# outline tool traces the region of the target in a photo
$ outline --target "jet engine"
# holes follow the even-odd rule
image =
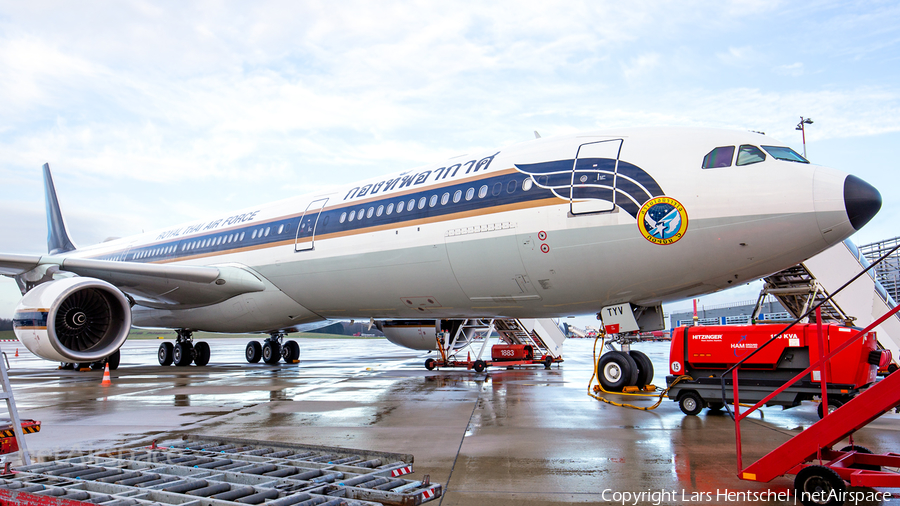
[[[377,328],[383,333],[388,341],[400,346],[415,350],[437,350],[436,333],[436,324],[435,320],[388,320],[376,322]]]
[[[131,327],[131,311],[129,302],[116,287],[102,280],[83,277],[71,277],[43,283],[27,292],[16,308],[13,320],[15,335],[24,346],[36,355],[45,359],[73,363],[87,363],[101,360],[119,349],[126,339]]]

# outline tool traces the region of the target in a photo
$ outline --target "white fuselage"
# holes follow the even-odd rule
[[[844,204],[844,173],[828,168],[767,157],[757,164],[702,169],[703,157],[717,146],[784,146],[780,142],[756,133],[689,129],[635,129],[541,139],[357,183],[332,192],[300,196],[226,215],[73,251],[70,257],[193,265],[238,265],[251,271],[266,284],[266,291],[244,294],[211,306],[186,309],[134,306],[134,324],[214,331],[269,331],[326,318],[553,317],[597,312],[604,306],[625,302],[647,306],[729,288],[800,262],[853,234]],[[665,215],[652,214],[651,203],[656,201]]]

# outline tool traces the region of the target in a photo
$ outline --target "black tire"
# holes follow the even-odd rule
[[[872,454],[873,452],[867,448],[863,446],[857,445],[849,445],[839,450],[843,452],[850,451],[855,451],[861,454]],[[880,465],[864,464],[854,464],[848,467],[855,469],[875,471],[881,471],[882,469]]]
[[[892,363],[887,367],[888,374],[892,374],[894,372],[898,369],[898,366],[896,364]]]
[[[812,465],[802,469],[795,478],[794,485],[796,495],[804,505],[820,505],[835,506],[844,504],[842,497],[846,487],[845,483],[836,472],[826,466]],[[821,501],[812,501],[816,497],[821,498]],[[827,499],[831,496],[831,501]]]
[[[190,365],[193,360],[193,347],[190,342],[183,342],[174,344],[173,353],[174,365],[181,367]]]
[[[626,386],[636,385],[637,379],[637,365],[630,355],[619,351],[609,351],[601,356],[598,362],[597,372],[599,381],[604,390],[611,391],[620,391]]]
[[[121,356],[119,350],[116,350],[115,352],[106,358],[106,363],[111,371],[113,370],[117,370],[120,364],[120,360]]]
[[[269,340],[264,343],[262,349],[262,358],[265,363],[271,365],[277,364],[281,358],[281,346],[278,342]]]
[[[486,362],[480,359],[475,361],[473,365],[473,370],[474,368],[475,372],[479,373],[483,372],[486,368]]]
[[[642,387],[651,384],[654,376],[654,369],[651,361],[647,355],[637,350],[630,350],[629,354],[636,364],[638,371],[635,386]]]
[[[549,356],[547,356],[544,360],[544,367],[546,370],[550,370],[553,363],[553,358]]]
[[[172,364],[174,359],[173,353],[174,347],[171,342],[164,342],[160,344],[158,352],[158,360],[160,365],[164,366],[168,366]]]
[[[205,366],[208,364],[211,357],[211,351],[210,347],[207,342],[199,341],[194,346],[194,361],[195,365],[200,366]]]
[[[721,411],[725,407],[724,403],[718,402],[710,402],[707,406],[708,409],[713,412],[717,412]]]
[[[430,371],[435,369],[436,367],[436,363],[435,359],[431,358],[427,358],[425,362],[425,368]]]
[[[295,363],[299,360],[300,352],[299,344],[296,341],[290,340],[286,342],[282,348],[281,352],[282,358],[285,363],[291,364]]]
[[[683,393],[678,400],[678,403],[680,408],[684,414],[694,416],[698,415],[705,407],[705,403],[698,393],[692,390],[690,390]]]
[[[258,363],[262,356],[262,347],[258,341],[251,341],[247,343],[245,350],[245,357],[248,363]]]
[[[839,400],[829,398],[828,400],[829,410],[829,414],[843,405],[843,402]],[[824,417],[823,410],[823,403],[820,402],[817,407],[817,413],[819,418],[821,419]]]

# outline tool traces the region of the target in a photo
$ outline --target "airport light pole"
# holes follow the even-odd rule
[[[807,156],[806,150],[805,131],[805,125],[814,123],[810,118],[805,118],[801,116],[798,124],[795,129],[802,132],[803,146],[803,155],[805,159]]]

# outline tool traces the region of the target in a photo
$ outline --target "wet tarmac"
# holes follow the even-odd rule
[[[592,339],[569,339],[564,348],[565,362],[548,370],[491,368],[483,374],[462,370],[427,371],[422,364],[430,355],[401,348],[381,339],[300,339],[301,363],[294,365],[247,364],[243,359],[244,339],[213,339],[211,365],[204,367],[160,367],[155,359],[159,340],[129,340],[122,350],[122,365],[112,373],[112,387],[100,386],[102,372],[59,371],[54,364],[37,359],[16,342],[0,344],[9,357],[13,387],[21,416],[42,421],[42,431],[25,439],[33,455],[58,451],[106,449],[191,433],[414,454],[416,479],[427,475],[444,486],[444,495],[435,505],[592,503],[597,504],[747,504],[738,496],[725,496],[729,492],[784,493],[792,487],[792,478],[780,478],[768,484],[737,480],[733,422],[724,414],[705,411],[696,417],[683,415],[675,403],[666,399],[656,411],[641,411],[606,405],[586,395],[592,369]],[[742,423],[745,466],[817,420],[814,403],[792,409],[767,408]],[[891,413],[856,434],[855,442],[880,453],[900,449],[900,415]],[[667,342],[636,345],[653,359],[657,385],[665,384]],[[794,504],[790,501],[765,500],[757,504]]]

